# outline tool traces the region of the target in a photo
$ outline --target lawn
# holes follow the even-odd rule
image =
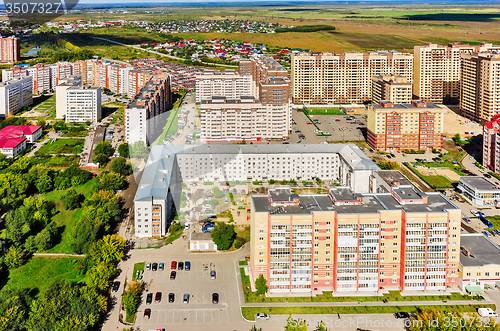
[[[82,151],[85,139],[58,139],[50,143],[47,143],[40,148],[40,149],[35,152],[35,155],[52,154],[80,154]]]
[[[272,315],[306,314],[386,314],[398,312],[402,311],[410,313],[416,313],[420,310],[431,308],[444,312],[454,311],[467,312],[476,312],[478,308],[491,308],[495,310],[495,305],[434,305],[430,304],[425,306],[360,306],[343,306],[321,307],[242,307],[241,309],[243,317],[249,320],[255,320],[255,313],[266,313]]]
[[[133,280],[136,280],[136,275],[138,271],[144,271],[145,269],[145,262],[138,262],[140,263],[135,263],[134,266],[133,276]],[[126,287],[126,284],[125,285]]]
[[[343,109],[338,108],[307,108],[307,110],[308,114],[313,115],[342,115],[346,113],[342,110]]]
[[[425,182],[432,188],[434,189],[453,188],[452,182],[445,177],[440,175],[433,175],[427,176],[423,175],[410,164],[408,162],[404,162],[404,165],[412,172],[420,178]]]
[[[62,134],[62,137],[86,137],[87,133],[87,130],[82,130],[80,131],[69,131]]]
[[[41,291],[55,280],[64,280],[78,282],[82,282],[85,276],[80,274],[78,270],[78,262],[82,259],[74,258],[57,258],[53,259],[31,259],[22,267],[9,271],[7,284],[1,290],[18,289],[32,289],[36,288]]]
[[[493,227],[493,229],[499,229],[500,231],[500,216],[487,216],[486,218],[492,223]]]
[[[40,155],[42,156],[38,156],[32,160],[33,163],[38,164],[43,164],[44,166],[55,167],[68,167],[72,165],[77,165],[79,161],[79,156],[75,155],[58,156],[52,155]]]

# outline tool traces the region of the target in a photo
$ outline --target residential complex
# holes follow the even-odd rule
[[[0,37],[0,63],[13,63],[21,60],[20,51],[20,39],[11,35],[10,37]]]
[[[102,116],[101,97],[101,88],[98,86],[82,85],[82,80],[80,76],[71,76],[66,79],[61,80],[59,85],[55,88],[56,92],[56,118],[61,119],[65,118],[66,122],[71,123],[84,123],[86,122],[95,123],[100,120]]]
[[[354,144],[312,145],[278,145],[233,145],[165,146],[153,145],[134,200],[135,220],[135,236],[140,237],[163,236],[175,214],[175,208],[180,205],[181,183],[193,181],[212,181],[217,182],[238,181],[296,180],[310,180],[314,178],[337,181],[342,185],[350,186],[356,193],[369,192],[370,175],[379,168]]]
[[[461,176],[458,183],[457,189],[468,201],[475,205],[480,206],[500,206],[500,188],[495,185],[486,179],[482,177],[478,176]]]
[[[461,78],[460,101],[460,109],[463,115],[479,123],[484,123],[488,121],[500,111],[500,53],[496,52],[485,52],[481,53],[461,54]]]
[[[33,101],[32,96],[32,90],[33,82],[32,77],[24,77],[26,78],[13,79],[6,81],[0,83],[0,117],[5,117],[10,114],[14,114],[20,110],[24,107],[31,105]]]
[[[434,149],[441,150],[443,139],[442,135],[443,131],[443,109],[431,103],[427,103],[420,100],[414,100],[410,103],[406,104],[397,104],[386,101],[382,101],[378,104],[371,104],[368,106],[367,129],[367,141],[370,147],[378,151],[430,150]]]
[[[131,144],[137,141],[141,141],[148,145],[152,143],[156,137],[158,132],[163,129],[160,115],[164,113],[171,104],[171,96],[169,80],[153,78],[148,82],[145,85],[126,107],[124,113],[124,141]]]
[[[337,292],[375,292],[380,289],[414,291],[445,290],[451,286],[458,285],[461,210],[440,193],[424,193],[416,190],[410,185],[392,187],[389,193],[354,193],[347,187],[338,187],[329,190],[328,194],[293,194],[288,186],[271,189],[265,195],[251,195],[251,214],[250,265],[252,282],[262,274],[266,280],[271,293],[286,292],[332,291]]]
[[[497,114],[492,117],[491,121],[488,122],[483,125],[483,146],[482,155],[483,159],[482,162],[483,166],[493,171],[498,174],[500,174],[500,114]]]
[[[201,102],[201,140],[205,142],[218,141],[259,141],[263,139],[287,139],[291,129],[291,87],[287,71],[273,58],[261,56],[256,56],[248,60],[240,62],[240,74],[233,71],[218,72],[207,71],[197,76],[197,102]]]
[[[59,85],[55,87],[56,99],[56,119],[65,119],[67,112],[67,89],[74,86],[82,86],[82,81],[81,76],[70,76],[67,78],[61,80]]]
[[[390,76],[380,75],[372,77],[371,103],[379,103],[382,101],[389,101],[396,104],[403,104],[410,103],[412,99],[412,85],[410,81],[405,77],[401,76]]]
[[[297,103],[313,104],[318,103],[324,104],[343,103],[358,103],[371,100],[372,94],[372,77],[380,75],[391,75],[404,77],[411,82],[413,70],[413,55],[394,51],[381,51],[368,53],[348,52],[340,54],[322,53],[318,54],[299,52],[291,54],[292,82],[293,89],[292,96],[292,102]]]
[[[481,52],[499,50],[500,46],[495,46],[489,43],[479,43],[479,45],[469,45],[458,42],[454,42],[444,46],[431,43],[427,43],[423,46],[414,46],[414,57],[413,94],[418,98],[428,102],[457,104],[460,96],[461,78],[461,56],[464,54],[470,54],[474,52]]]

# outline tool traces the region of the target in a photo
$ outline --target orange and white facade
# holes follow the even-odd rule
[[[378,104],[371,104],[368,106],[367,127],[367,141],[370,147],[378,151],[430,150],[434,149],[441,150],[443,139],[443,109],[433,104],[424,102],[420,100],[414,100],[407,104],[397,104],[387,101],[382,101]]]
[[[382,289],[412,291],[445,290],[458,284],[461,210],[440,193],[421,193],[409,185],[392,188],[390,193],[372,193],[354,194],[346,187],[332,188],[328,194],[302,195],[292,194],[289,188],[283,187],[269,190],[267,195],[253,195],[251,201],[250,265],[252,282],[263,274],[271,293],[282,292],[312,292],[316,291],[353,292],[375,292]]]
[[[0,63],[13,63],[21,60],[20,51],[20,39],[11,35],[10,37],[0,37]]]

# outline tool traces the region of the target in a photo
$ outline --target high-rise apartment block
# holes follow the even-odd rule
[[[483,166],[493,171],[498,174],[500,174],[500,114],[495,114],[490,121],[484,124],[483,129],[483,150],[482,152],[483,158],[482,162]]]
[[[475,121],[482,123],[488,122],[492,117],[500,112],[500,53],[494,52],[481,52],[483,53],[462,54],[461,59],[461,78],[460,101],[460,109],[463,115]]]
[[[240,74],[233,71],[218,72],[207,71],[197,76],[197,102],[201,102],[201,141],[257,141],[263,139],[287,139],[291,128],[291,87],[287,71],[273,58],[261,56],[257,56],[240,62]],[[219,130],[214,127],[224,128],[223,132]]]
[[[21,60],[20,51],[20,39],[11,35],[10,37],[0,37],[0,63],[13,63]]]
[[[371,104],[368,106],[367,129],[367,141],[370,147],[378,151],[424,150],[442,149],[443,117],[443,109],[433,104],[424,102],[420,100],[414,100],[410,103],[406,104],[397,104],[387,101],[382,101],[378,104]]]
[[[102,116],[101,99],[101,88],[97,86],[82,85],[81,76],[72,76],[62,80],[60,84],[56,87],[56,118],[65,118],[65,121],[69,123],[83,123],[87,122],[95,123],[100,120]]]
[[[0,117],[5,117],[10,114],[14,114],[23,108],[23,107],[31,105],[33,101],[32,96],[33,82],[32,77],[28,77],[17,79],[13,79],[6,81],[0,83]]]
[[[457,104],[460,96],[461,68],[461,55],[476,52],[481,52],[497,50],[500,48],[489,43],[481,43],[478,45],[471,45],[455,42],[444,46],[428,43],[423,46],[415,46],[414,51],[415,63],[413,83],[413,94],[420,99],[427,102],[440,103],[448,103]]]
[[[415,291],[447,290],[450,286],[458,285],[458,269],[459,265],[461,210],[441,194],[420,192],[410,185],[392,186],[389,193],[354,194],[348,187],[333,188],[326,194],[295,194],[287,187],[270,188],[266,195],[251,195],[250,267],[252,282],[263,274],[271,293],[282,292],[300,292],[319,291],[350,292],[377,291],[381,289]]]
[[[380,51],[367,53],[349,52],[338,54],[324,53],[316,54],[301,52],[293,53],[291,57],[292,75],[292,102],[299,103],[311,104],[318,103],[357,103],[371,100],[372,76],[387,75],[402,76],[411,82],[413,69],[413,55],[394,51]]]
[[[401,76],[389,76],[380,75],[372,77],[372,91],[371,102],[376,103],[383,101],[389,101],[397,104],[410,103],[412,99],[412,85],[410,81],[405,77]]]
[[[148,145],[152,143],[156,137],[158,132],[162,130],[161,123],[161,114],[165,112],[171,103],[171,97],[169,80],[153,78],[148,82],[125,108],[124,121],[124,138],[125,142],[132,144],[137,141],[141,141]]]

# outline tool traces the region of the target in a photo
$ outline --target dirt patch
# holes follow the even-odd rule
[[[476,135],[482,133],[482,127],[478,123],[472,122],[464,117],[456,113],[459,111],[456,107],[451,107],[441,106],[445,110],[444,117],[444,126],[443,131],[445,136],[449,138],[453,136],[457,133],[459,133],[461,137],[472,137],[473,133]]]
[[[433,168],[431,169],[439,175],[440,175],[444,176],[453,182],[458,182],[460,178],[460,175],[454,171],[448,168]]]

